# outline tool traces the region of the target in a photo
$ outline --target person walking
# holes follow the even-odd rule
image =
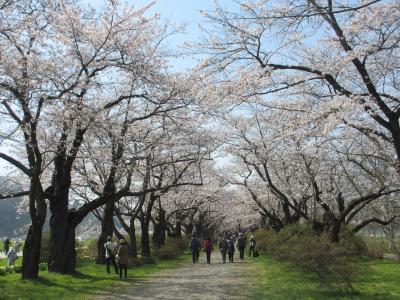
[[[129,249],[125,239],[121,239],[120,241],[120,245],[117,253],[117,257],[119,270],[119,276],[121,280],[122,278],[122,272],[124,269],[124,276],[125,280],[127,277],[128,259]]]
[[[228,240],[224,237],[223,236],[219,243],[219,248],[222,256],[222,260],[224,264],[226,261],[226,256],[228,248]]]
[[[239,233],[239,236],[237,240],[237,247],[239,251],[240,255],[240,259],[242,260],[244,259],[244,255],[246,243],[245,235],[244,237],[243,233]]]
[[[213,245],[210,237],[206,237],[208,238],[204,241],[204,251],[206,252],[207,262],[209,265],[210,263],[211,257],[211,253],[213,250]]]
[[[229,262],[233,263],[234,261],[233,259],[235,250],[234,239],[229,239],[228,242],[228,247],[227,251],[229,260]]]
[[[4,251],[6,255],[7,255],[7,254],[9,251],[10,246],[11,242],[9,237],[8,236],[4,242]]]
[[[253,235],[251,235],[250,240],[249,256],[250,257],[253,253],[253,257],[254,255],[256,243],[256,241]]]
[[[18,257],[16,252],[15,251],[13,247],[10,247],[8,253],[7,251],[8,262],[8,266],[12,266],[15,265],[15,262]]]
[[[198,263],[198,259],[200,248],[200,243],[197,238],[196,238],[194,234],[193,234],[191,239],[189,243],[189,252],[191,253],[193,262],[195,264],[197,261]]]
[[[118,267],[116,262],[114,252],[115,254],[115,249],[117,248],[117,244],[112,242],[112,240],[111,236],[109,236],[107,237],[107,241],[104,245],[106,252],[105,256],[106,258],[107,273],[110,273],[110,264],[112,263],[114,267],[116,275],[117,273],[118,275]]]

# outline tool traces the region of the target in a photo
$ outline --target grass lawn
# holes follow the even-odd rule
[[[270,258],[262,257],[254,259],[254,271],[258,273],[258,282],[255,293],[256,297],[253,299],[372,299],[400,299],[400,263],[394,261],[371,259],[359,259],[363,272],[354,284],[356,294],[351,294],[337,291],[335,292],[320,287],[312,274],[292,270],[290,266]]]
[[[189,255],[184,255],[175,260],[170,260],[158,261],[157,264],[151,264],[140,267],[132,268],[128,269],[128,280],[121,282],[115,274],[107,274],[104,265],[97,265],[92,261],[83,261],[77,268],[77,274],[72,276],[66,275],[51,274],[46,271],[40,272],[40,278],[36,280],[20,280],[20,274],[11,274],[4,276],[0,276],[0,299],[33,299],[37,300],[42,299],[85,299],[89,296],[97,293],[102,290],[107,289],[115,285],[126,285],[138,278],[149,276],[161,270],[176,267],[178,263],[188,260]],[[0,264],[4,266],[4,260],[0,260]],[[18,263],[21,264],[20,258]]]

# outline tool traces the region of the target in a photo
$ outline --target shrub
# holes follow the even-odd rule
[[[7,268],[0,268],[0,276],[4,276],[8,274],[7,270],[5,269]]]
[[[80,258],[96,258],[98,250],[97,247],[97,240],[93,239],[94,240],[89,240],[82,242],[79,243],[80,247],[77,250],[77,256]]]
[[[355,257],[364,251],[365,247],[363,243],[360,239],[345,235],[341,236],[341,242],[337,243],[332,243],[329,238],[328,234],[317,235],[309,224],[295,224],[297,225],[287,226],[277,234],[271,231],[264,230],[255,234],[258,249],[263,250],[280,260],[286,261],[297,268],[315,274],[320,284],[332,288],[342,288],[353,291],[352,283],[357,273],[356,265],[354,262]]]
[[[364,236],[363,238],[366,245],[366,255],[372,257],[379,258],[383,258],[383,255],[385,251],[386,246],[384,241],[380,238],[373,235],[371,236]]]
[[[175,259],[180,255],[183,253],[183,240],[181,239],[168,238],[166,241],[165,245],[159,249],[155,249],[154,251],[154,255],[159,258],[167,260],[171,259]]]
[[[156,264],[156,259],[153,257],[142,257],[141,259],[143,260],[144,264]]]
[[[144,260],[141,258],[129,258],[128,262],[128,266],[131,267],[139,267],[145,264],[145,260]]]
[[[39,270],[42,271],[46,271],[47,267],[47,264],[45,263],[40,263],[39,266]]]
[[[17,273],[21,273],[22,271],[22,266],[14,266],[14,272]]]

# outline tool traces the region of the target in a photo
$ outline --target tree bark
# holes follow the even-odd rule
[[[135,220],[136,219],[132,218],[130,220],[129,232],[128,232],[130,240],[130,256],[133,258],[137,258],[137,250],[136,231],[134,222]]]
[[[112,201],[108,201],[105,206],[104,210],[104,214],[102,220],[101,229],[101,233],[98,242],[98,253],[96,259],[96,263],[99,264],[104,264],[105,262],[105,251],[104,244],[106,243],[107,239],[108,236],[112,236],[113,234],[114,221],[113,219],[115,208],[115,203]]]
[[[40,182],[37,177],[36,180],[32,179],[31,183],[29,199],[29,208],[31,219],[31,224],[28,231],[23,250],[22,271],[22,279],[33,279],[38,277],[39,273],[40,254],[42,237],[42,229],[46,219],[47,207],[45,200],[42,195],[43,194]]]
[[[50,230],[49,253],[48,267],[50,272],[53,272],[63,274],[71,274],[75,273],[76,261],[75,234],[76,227],[79,223],[75,222],[74,214],[75,210],[66,211],[65,205],[60,205],[61,201],[55,205],[51,205],[52,215],[50,219]]]
[[[150,257],[151,255],[150,245],[149,228],[149,222],[145,219],[147,218],[142,217],[141,219],[140,217],[141,229],[141,253],[142,257]]]

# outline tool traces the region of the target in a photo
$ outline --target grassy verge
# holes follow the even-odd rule
[[[175,260],[158,261],[156,264],[146,265],[128,270],[128,279],[125,281],[120,281],[118,277],[114,274],[107,274],[103,265],[97,265],[88,260],[82,261],[77,268],[77,274],[72,276],[66,275],[51,274],[46,271],[40,272],[40,278],[36,280],[20,280],[20,274],[12,274],[5,276],[0,276],[0,299],[33,299],[37,300],[44,299],[85,299],[90,296],[111,288],[117,285],[129,285],[129,283],[138,279],[150,276],[155,273],[164,269],[172,268],[176,267],[179,263],[188,260],[188,256],[184,255]]]
[[[354,284],[355,291],[357,292],[353,294],[339,291],[332,291],[320,287],[316,281],[315,277],[311,274],[295,271],[288,265],[270,258],[262,257],[255,259],[252,266],[257,275],[257,284],[255,288],[255,299],[356,299],[400,299],[400,268],[400,264],[394,261],[371,259],[360,259],[359,263],[362,265],[362,273]]]

